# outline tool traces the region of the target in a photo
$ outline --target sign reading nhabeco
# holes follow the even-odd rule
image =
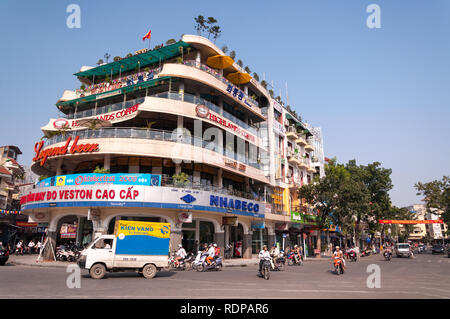
[[[442,224],[443,222],[443,220],[379,220],[379,223],[382,224]]]
[[[82,144],[78,144],[79,136],[76,136],[69,150],[69,145],[73,137],[68,137],[64,146],[60,147],[54,147],[43,150],[44,145],[44,141],[37,142],[35,145],[34,150],[36,154],[32,161],[40,161],[40,165],[43,166],[45,163],[48,157],[58,156],[62,155],[66,155],[68,153],[72,154],[81,153],[88,153],[95,152],[99,151],[99,144],[90,143]]]

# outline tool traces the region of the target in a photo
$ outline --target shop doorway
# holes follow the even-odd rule
[[[198,250],[202,248],[204,244],[210,244],[214,242],[214,224],[211,222],[198,220],[194,220],[190,223],[183,223],[182,230],[183,237],[182,238],[182,244],[186,251],[196,254]]]
[[[232,254],[229,254],[234,258],[242,258],[243,251],[243,247],[244,233],[243,226],[239,223],[238,226],[230,226],[230,232],[229,241],[228,243],[231,250],[232,248]]]

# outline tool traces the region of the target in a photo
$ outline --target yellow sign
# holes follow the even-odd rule
[[[58,178],[57,176],[56,185],[57,186],[64,186],[65,184],[65,180],[66,176],[59,176]]]
[[[121,237],[133,235],[142,235],[155,237],[160,238],[170,238],[170,223],[147,222],[133,221],[120,220],[116,221],[114,233],[116,237]]]

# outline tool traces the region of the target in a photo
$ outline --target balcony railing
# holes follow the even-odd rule
[[[183,62],[183,64],[189,66],[197,68],[210,74],[225,84],[234,86],[234,84],[227,79],[222,75],[214,69],[208,66],[201,63],[198,63],[194,60],[188,60]],[[254,105],[258,107],[259,107],[259,103],[249,96],[248,95],[244,95],[247,100]]]
[[[258,135],[258,129],[254,127],[247,124],[233,115],[222,109],[218,106],[202,98],[197,97],[194,95],[186,93],[182,94],[171,92],[164,92],[153,95],[153,97],[173,99],[174,100],[179,100],[188,102],[196,104],[203,104],[216,113],[221,115],[236,124],[256,135]]]
[[[168,175],[163,174],[161,178],[161,186],[168,187],[182,188],[199,190],[206,191],[210,191],[215,193],[239,197],[253,200],[258,201],[264,201],[264,193],[249,192],[238,190],[231,188],[221,187],[213,185],[209,182],[202,180],[199,182],[194,182],[190,180],[184,182],[180,182],[174,179]]]
[[[84,111],[73,113],[68,114],[65,118],[70,119],[75,119],[89,117],[98,115],[112,112],[128,108],[135,105],[139,103],[143,103],[145,98],[138,98],[136,99],[130,100],[125,102],[121,102],[100,107],[96,109],[92,109]]]
[[[62,133],[47,140],[44,145],[46,147],[53,144],[66,141],[69,136],[73,140],[77,135],[81,139],[112,138],[131,138],[157,140],[172,142],[176,142],[201,147],[210,150],[237,161],[261,170],[260,164],[259,164],[253,159],[246,158],[245,154],[241,154],[219,146],[212,141],[206,141],[201,138],[185,134],[182,134],[175,131],[167,131],[151,129],[131,128],[102,128],[94,130],[88,129]]]

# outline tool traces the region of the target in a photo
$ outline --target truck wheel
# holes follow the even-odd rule
[[[96,279],[102,279],[104,276],[106,272],[105,266],[102,264],[94,264],[90,269],[90,274],[91,278]]]
[[[143,275],[146,279],[150,279],[154,277],[155,277],[156,273],[157,273],[157,269],[155,265],[151,264],[146,264],[148,265],[145,265],[142,271]]]

